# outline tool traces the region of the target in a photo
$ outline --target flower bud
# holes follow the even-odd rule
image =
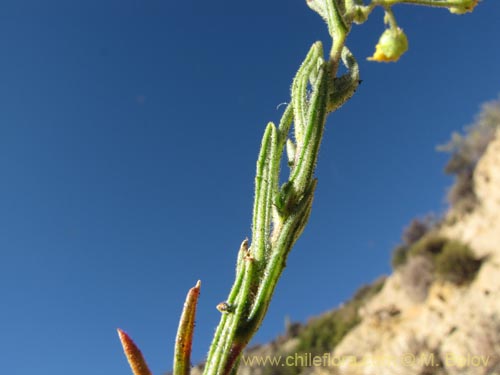
[[[368,6],[364,6],[356,5],[353,9],[352,19],[354,23],[359,24],[361,24],[367,21],[370,12],[370,8]]]
[[[408,50],[408,42],[407,38],[402,29],[398,28],[390,28],[385,31],[381,36],[376,47],[375,52],[373,56],[367,59],[371,61],[384,62],[394,62],[398,61],[401,56]]]
[[[474,8],[478,3],[478,0],[464,0],[462,5],[460,5],[454,6],[449,8],[450,12],[454,14],[463,14],[468,12],[472,12]]]

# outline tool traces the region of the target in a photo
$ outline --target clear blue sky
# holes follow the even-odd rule
[[[175,332],[186,291],[202,279],[193,362],[203,359],[220,315],[214,306],[225,299],[233,278],[236,249],[250,231],[255,161],[262,131],[269,120],[278,121],[288,96],[291,79],[313,41],[329,42],[324,23],[302,0],[209,1],[111,0],[64,1],[4,0],[0,6],[0,213],[0,351],[2,373],[12,375],[47,375],[130,374],[115,329],[123,328],[139,343],[155,375],[170,370]],[[500,90],[499,1],[484,0],[471,15],[455,16],[444,10],[397,6],[395,12],[410,41],[410,50],[396,65],[367,62],[384,27],[380,10],[373,13],[368,23],[353,30],[348,44],[360,63],[363,84],[351,102],[329,118],[317,170],[319,183],[310,224],[293,250],[267,317],[254,342],[264,342],[282,332],[285,315],[299,322],[340,304],[362,284],[390,271],[390,250],[398,243],[402,228],[415,216],[444,211],[444,194],[451,181],[442,171],[447,157],[435,151],[435,146],[447,140],[450,133],[471,122],[481,102],[496,98]]]

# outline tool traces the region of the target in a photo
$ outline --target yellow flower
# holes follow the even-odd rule
[[[371,61],[384,62],[394,62],[398,61],[401,56],[408,50],[408,42],[407,38],[402,29],[398,28],[390,28],[385,31],[381,36],[376,46],[374,55],[367,59]]]

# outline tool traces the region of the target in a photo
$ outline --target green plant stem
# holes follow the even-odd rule
[[[305,227],[310,215],[316,184],[314,173],[325,124],[327,112],[334,110],[344,102],[346,97],[350,97],[358,84],[357,66],[344,46],[345,38],[349,30],[338,13],[338,8],[332,6],[328,10],[332,25],[331,29],[336,38],[331,51],[331,60],[323,61],[323,49],[320,41],[314,44],[302,64],[292,84],[291,102],[287,107],[278,128],[273,123],[269,123],[264,133],[256,169],[255,192],[251,247],[245,239],[240,248],[237,264],[235,281],[228,298],[223,304],[224,310],[209,351],[204,374],[209,375],[229,374],[235,371],[242,351],[258,329],[268,309],[272,295],[285,265],[288,254]],[[290,176],[286,183],[279,187],[279,168],[286,143],[295,149],[290,163]],[[336,78],[337,69],[342,60],[351,72],[355,69],[354,80],[351,75]],[[294,139],[289,138],[292,121],[294,126]]]
[[[385,10],[385,18],[389,24],[391,29],[397,30],[398,28],[397,22],[391,8],[390,7],[386,7]]]
[[[236,373],[242,351],[259,328],[269,307],[271,299],[291,249],[303,231],[310,216],[317,181],[314,175],[327,115],[342,106],[355,92],[360,82],[358,64],[345,44],[353,23],[360,24],[366,21],[374,6],[383,6],[392,29],[397,29],[397,23],[391,8],[395,4],[413,4],[448,8],[453,13],[461,14],[472,10],[479,0],[374,0],[366,6],[361,0],[307,0],[308,6],[317,12],[326,21],[332,40],[329,58],[325,61],[321,42],[314,42],[293,81],[291,91],[291,101],[287,106],[278,127],[269,122],[265,130],[256,166],[255,189],[251,246],[247,238],[242,242],[238,253],[235,280],[227,299],[217,306],[222,315],[209,350],[204,375],[227,375]],[[174,371],[175,375],[188,375],[196,304],[200,287],[199,282],[188,294],[176,341]],[[135,375],[147,375],[151,374],[139,349],[123,331],[118,331],[128,360]],[[381,37],[382,51],[373,61],[396,61],[399,56],[387,56],[382,48],[396,48],[396,40],[385,40],[383,45]],[[288,181],[279,187],[280,167],[285,148],[290,170]],[[349,72],[337,77],[339,67],[342,62]]]

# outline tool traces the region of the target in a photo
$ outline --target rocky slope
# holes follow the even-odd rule
[[[425,299],[421,301],[414,299],[405,287],[403,266],[388,278],[382,290],[359,311],[363,319],[336,347],[332,355],[339,361],[338,365],[314,367],[313,374],[335,373],[347,375],[457,374],[500,374],[500,130],[496,136],[489,145],[474,171],[473,181],[478,202],[470,213],[460,213],[450,210],[438,231],[441,236],[459,240],[469,245],[477,257],[485,259],[475,279],[465,286],[442,281],[433,282]]]

